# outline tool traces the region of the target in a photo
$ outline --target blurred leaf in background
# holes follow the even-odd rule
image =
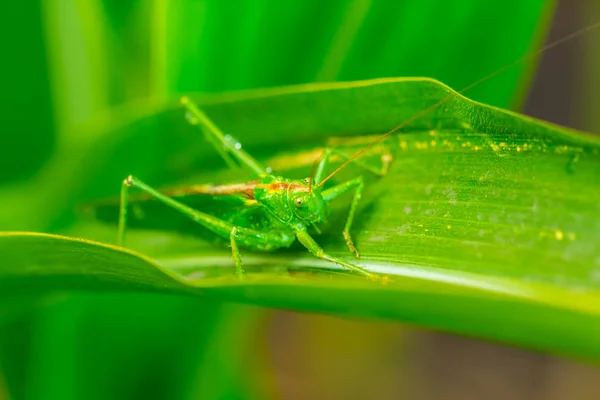
[[[51,156],[55,145],[54,105],[52,99],[50,76],[48,74],[48,50],[45,45],[45,36],[39,2],[34,1],[21,4],[3,4],[1,31],[3,42],[4,59],[0,70],[2,74],[2,90],[0,96],[0,104],[2,108],[0,122],[2,129],[0,136],[0,184],[24,180],[33,176]]]

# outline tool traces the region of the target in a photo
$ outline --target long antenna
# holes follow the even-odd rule
[[[375,145],[415,120],[447,102],[454,97],[463,93],[491,78],[502,73],[508,69],[528,59],[541,54],[548,50],[571,40],[587,32],[600,27],[600,21],[572,33],[545,46],[540,49],[526,53],[525,55],[514,61],[463,88],[457,92],[453,93],[415,114],[392,129],[379,137],[362,149],[353,155],[318,184],[318,187],[322,185],[353,161]]]

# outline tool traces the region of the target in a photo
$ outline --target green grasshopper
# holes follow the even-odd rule
[[[387,278],[373,273],[362,267],[326,253],[308,233],[308,229],[326,221],[329,214],[329,203],[347,192],[355,192],[343,231],[343,236],[349,251],[358,258],[359,254],[350,233],[356,209],[365,185],[361,176],[324,190],[322,185],[335,174],[325,175],[332,155],[349,161],[350,157],[335,148],[326,148],[309,178],[296,180],[274,175],[243,149],[241,144],[230,135],[225,135],[188,97],[182,97],[181,102],[187,110],[188,120],[201,129],[208,140],[229,164],[230,156],[241,166],[256,175],[256,179],[243,183],[215,186],[204,185],[188,187],[170,193],[235,197],[242,200],[239,210],[235,211],[226,220],[193,208],[169,196],[169,192],[158,191],[134,176],[129,176],[123,181],[121,190],[118,225],[118,244],[124,245],[128,214],[128,206],[131,202],[129,193],[131,188],[136,188],[148,196],[181,213],[224,239],[229,240],[237,274],[241,277],[245,273],[238,245],[260,251],[271,251],[289,246],[297,240],[316,257],[343,266],[349,270],[373,280],[385,282]],[[390,158],[382,157],[384,164],[379,170],[361,163],[356,164],[381,175],[386,173]]]

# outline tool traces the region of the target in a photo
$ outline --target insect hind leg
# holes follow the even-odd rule
[[[129,199],[129,190],[133,187],[145,193],[166,205],[178,211],[221,237],[231,240],[232,253],[238,274],[243,274],[242,261],[237,245],[240,244],[252,249],[270,250],[283,247],[288,247],[295,239],[295,234],[279,230],[270,232],[266,232],[234,225],[209,214],[196,210],[154,189],[133,176],[129,176],[123,181],[121,193],[121,200],[118,231],[118,244],[123,245],[125,237],[125,232]]]
[[[204,132],[208,140],[222,156],[228,165],[233,166],[233,158],[243,166],[251,170],[259,176],[263,176],[268,175],[267,169],[256,160],[252,156],[242,149],[242,144],[229,135],[224,135],[222,131],[210,120],[206,114],[201,110],[187,97],[182,97],[181,102],[187,110],[194,125],[199,125]]]

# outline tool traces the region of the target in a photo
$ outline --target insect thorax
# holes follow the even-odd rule
[[[318,189],[311,191],[308,185],[303,181],[285,179],[284,177],[268,176],[260,180],[255,190],[255,199],[261,204],[277,219],[286,224],[293,225],[300,224],[304,225],[317,222],[324,221],[327,213],[327,206],[324,202]]]

